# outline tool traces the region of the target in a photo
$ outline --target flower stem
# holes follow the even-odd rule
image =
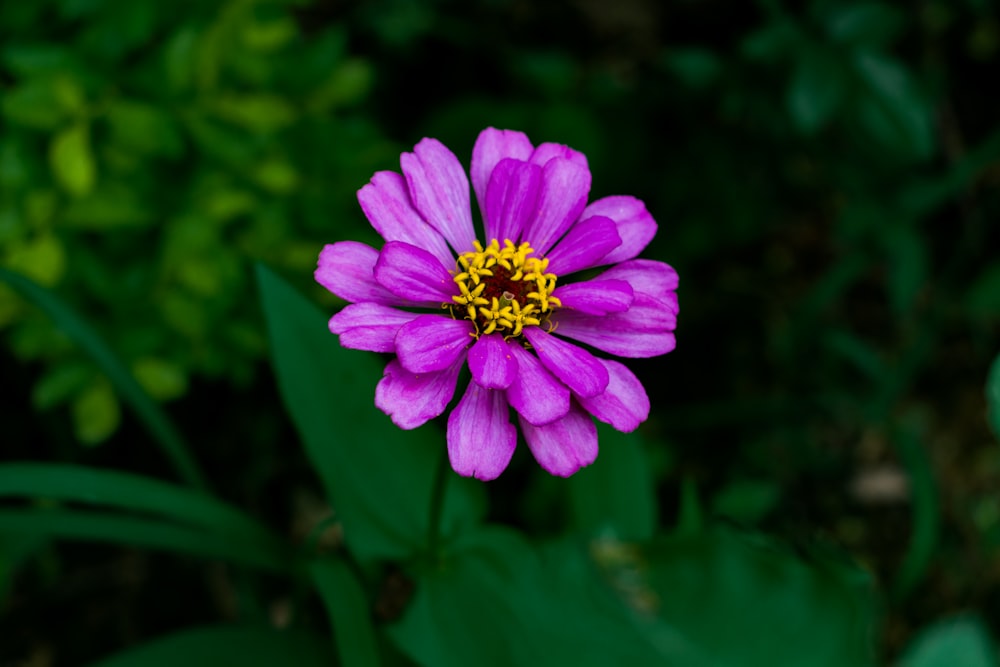
[[[445,492],[448,480],[449,461],[447,448],[443,448],[436,471],[433,484],[428,524],[428,538],[427,543],[429,555],[433,558],[437,557],[440,544],[441,532],[441,520],[443,511]]]

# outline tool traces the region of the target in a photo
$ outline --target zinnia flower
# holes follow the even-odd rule
[[[462,369],[467,365],[472,379],[447,419],[447,446],[452,468],[461,475],[494,480],[507,466],[518,442],[511,407],[533,457],[550,473],[566,477],[597,459],[597,432],[592,416],[628,433],[648,417],[650,403],[642,385],[626,365],[596,356],[576,343],[619,357],[644,358],[671,352],[678,309],[676,272],[663,262],[635,259],[656,233],[656,223],[641,201],[629,196],[610,196],[586,204],[592,180],[585,155],[564,145],[544,143],[535,148],[523,132],[489,128],[480,133],[473,150],[470,174],[483,222],[482,236],[476,233],[470,207],[469,179],[455,155],[437,140],[426,138],[401,157],[402,174],[380,171],[358,193],[359,204],[373,227],[386,241],[381,250],[350,240],[327,245],[320,254],[315,280],[349,304],[328,323],[343,347],[393,354],[375,391],[375,404],[403,429],[413,429],[442,414],[453,398]],[[611,265],[594,276],[580,272]]]

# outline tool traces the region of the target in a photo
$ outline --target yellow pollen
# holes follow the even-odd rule
[[[561,306],[559,299],[550,295],[556,286],[557,276],[547,271],[549,260],[531,256],[534,252],[529,243],[524,242],[516,246],[510,239],[504,240],[503,246],[495,238],[485,248],[478,240],[473,243],[475,250],[461,254],[457,259],[454,279],[461,294],[452,297],[453,304],[445,304],[445,308],[451,308],[454,317],[469,319],[475,326],[474,337],[499,331],[507,338],[520,336],[525,326],[538,326],[547,320],[553,310]]]

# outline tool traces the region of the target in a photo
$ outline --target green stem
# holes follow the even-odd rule
[[[448,472],[450,468],[447,448],[443,448],[435,474],[429,512],[427,547],[431,558],[437,558],[441,536],[441,520],[443,511],[445,492],[449,477]]]

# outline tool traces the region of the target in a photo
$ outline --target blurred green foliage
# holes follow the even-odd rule
[[[49,2],[3,4],[0,17],[0,264],[58,290],[80,309],[101,313],[102,331],[145,389],[160,402],[184,396],[192,377],[223,378],[240,386],[250,381],[265,348],[257,312],[249,293],[249,262],[254,258],[303,275],[314,266],[317,245],[338,218],[357,217],[353,194],[388,148],[373,125],[353,110],[371,86],[371,66],[348,53],[346,30],[336,24],[306,36],[288,3],[235,1],[229,3],[56,0]],[[0,323],[19,359],[42,362],[47,369],[34,386],[33,401],[40,410],[70,403],[78,439],[85,443],[99,443],[116,430],[120,419],[117,399],[96,368],[65,342],[49,320],[34,313],[8,289],[0,286]]]

